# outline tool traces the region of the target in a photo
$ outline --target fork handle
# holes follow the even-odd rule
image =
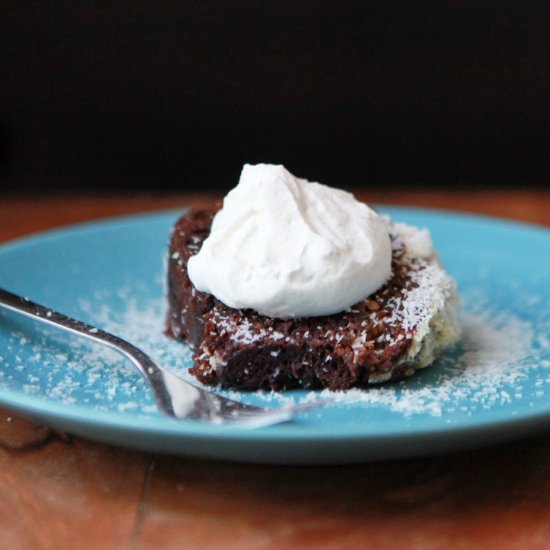
[[[107,346],[125,355],[140,371],[150,382],[161,406],[169,413],[172,409],[172,401],[165,389],[164,383],[157,383],[158,379],[163,380],[163,371],[151,358],[140,349],[123,339],[99,328],[73,318],[34,302],[29,299],[0,288],[0,306],[9,310],[84,337],[88,339]]]

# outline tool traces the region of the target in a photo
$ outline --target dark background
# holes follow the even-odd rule
[[[2,41],[0,101],[0,179],[3,192],[67,190],[192,190],[234,186],[243,162],[284,163],[294,174],[338,186],[547,186],[549,166],[550,3],[525,1],[321,2],[295,1],[98,2],[81,0],[68,2],[3,2],[0,23]]]

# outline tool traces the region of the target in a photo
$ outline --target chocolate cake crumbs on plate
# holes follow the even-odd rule
[[[445,349],[453,345],[459,337],[458,300],[454,282],[441,266],[430,247],[416,246],[425,231],[387,220],[392,246],[392,276],[382,288],[345,312],[326,316],[283,320],[264,316],[252,310],[239,310],[228,307],[211,295],[196,290],[187,276],[187,260],[199,251],[209,232],[215,210],[189,211],[175,224],[169,248],[167,333],[174,338],[187,341],[194,351],[194,366],[189,370],[200,382],[241,389],[266,389],[281,390],[295,387],[341,389],[403,378],[428,365]]]

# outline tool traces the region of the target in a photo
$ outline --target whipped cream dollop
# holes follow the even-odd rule
[[[391,243],[384,220],[365,204],[357,201],[351,193],[295,177],[281,165],[244,165],[238,185],[224,199],[222,208],[214,217],[210,233],[199,252],[188,260],[188,274],[194,286],[200,291],[210,293],[228,306],[234,308],[251,308],[264,315],[279,318],[309,317],[341,312],[370,295],[383,285],[391,274]]]

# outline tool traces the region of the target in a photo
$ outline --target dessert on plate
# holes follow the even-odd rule
[[[439,262],[428,231],[393,221],[380,215],[345,191],[294,177],[281,165],[245,165],[238,185],[225,197],[222,208],[188,212],[174,226],[169,249],[167,334],[187,342],[194,349],[194,365],[189,371],[203,383],[242,389],[285,389],[295,387],[342,389],[403,378],[428,365],[444,350],[455,344],[460,334],[456,285]]]

